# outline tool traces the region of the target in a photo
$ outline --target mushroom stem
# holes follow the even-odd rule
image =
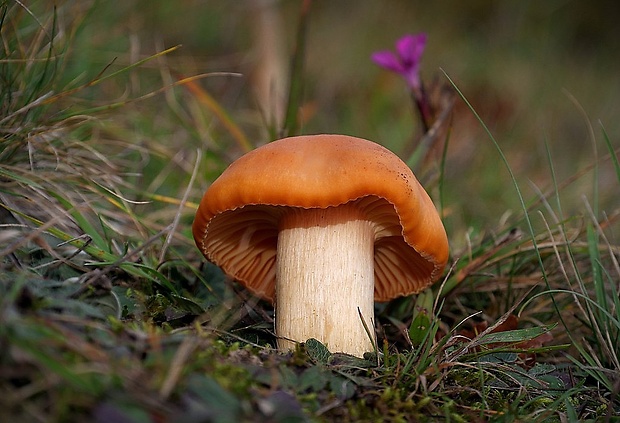
[[[310,338],[315,338],[323,343],[333,352],[342,352],[361,357],[365,352],[373,350],[374,334],[374,225],[350,204],[323,209],[295,209],[286,214],[281,221],[278,238],[276,266],[276,331],[279,349],[293,349],[296,342],[303,342]],[[360,312],[372,334],[367,333],[360,317]]]

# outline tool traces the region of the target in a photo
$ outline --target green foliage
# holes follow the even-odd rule
[[[209,53],[209,62],[193,63],[205,53],[195,48],[138,46],[142,29],[148,34],[164,33],[166,22],[150,23],[128,9],[135,8],[146,15],[158,16],[170,7],[136,0],[112,10],[105,2],[0,2],[0,421],[577,421],[609,418],[620,412],[620,267],[616,192],[620,181],[616,128],[601,130],[603,153],[598,152],[597,130],[587,129],[592,148],[591,163],[560,177],[565,160],[575,166],[573,158],[552,158],[552,139],[537,145],[511,134],[495,136],[466,80],[452,84],[469,110],[455,103],[454,124],[473,111],[476,125],[482,125],[495,153],[480,153],[480,161],[456,160],[454,151],[484,150],[486,143],[476,138],[473,148],[450,129],[436,138],[424,138],[419,149],[410,149],[411,113],[392,92],[391,83],[364,75],[359,57],[339,80],[339,68],[359,46],[348,45],[349,52],[322,66],[318,85],[316,63],[324,63],[329,49],[321,45],[321,61],[315,60],[314,36],[332,29],[328,15],[309,13],[311,1],[293,13],[298,24],[290,74],[289,98],[282,128],[265,127],[239,73],[212,73],[211,70],[239,70],[247,59],[230,62],[232,47],[218,40],[205,40],[223,50]],[[190,226],[203,190],[235,156],[283,131],[286,134],[337,131],[383,140],[409,159],[431,193],[437,192],[452,244],[453,266],[442,283],[414,299],[403,298],[376,307],[379,333],[377,350],[362,358],[333,353],[317,340],[308,340],[290,353],[274,351],[273,309],[230,282],[215,265],[207,264],[194,247]],[[547,167],[531,176],[510,143],[530,153],[538,147],[547,154]],[[240,12],[223,6],[204,6],[209,20],[230,22]],[[300,108],[317,106],[316,118],[300,122]],[[119,28],[137,27],[130,43]],[[449,69],[450,81],[461,80],[459,69]],[[329,100],[331,107],[323,109],[312,103]],[[200,35],[218,33],[216,28],[201,29]],[[312,6],[333,11],[334,5]],[[462,176],[475,169],[477,178]],[[472,210],[485,210],[472,220]],[[447,125],[453,121],[446,116],[439,123]],[[498,173],[497,156],[505,167]]]

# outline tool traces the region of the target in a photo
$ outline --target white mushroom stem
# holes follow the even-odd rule
[[[296,342],[303,342],[313,337],[325,344],[331,352],[342,352],[361,357],[366,352],[373,350],[374,334],[374,231],[373,224],[362,216],[352,204],[324,209],[296,209],[286,214],[281,221],[277,249],[276,274],[276,331],[279,349],[294,349]],[[360,312],[371,334],[367,333],[360,317]]]

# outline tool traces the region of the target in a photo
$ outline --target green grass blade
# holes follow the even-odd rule
[[[34,181],[34,180],[23,176],[10,171],[5,168],[0,167],[0,176],[27,186],[41,189],[43,187],[38,183]]]
[[[288,96],[288,100],[285,111],[283,126],[280,132],[279,137],[299,135],[299,110],[302,102],[304,83],[303,70],[305,58],[306,46],[306,37],[309,11],[313,0],[303,0],[296,37],[296,44],[291,63]]]
[[[48,191],[50,195],[54,197],[65,209],[72,217],[85,234],[89,236],[94,244],[96,246],[100,249],[109,253],[110,251],[108,243],[104,239],[99,232],[81,212],[68,200],[58,193],[53,191]]]
[[[21,216],[58,239],[76,248],[84,251],[92,257],[98,260],[91,265],[100,266],[105,266],[108,272],[115,267],[118,267],[137,277],[143,278],[151,281],[164,288],[169,292],[176,293],[176,287],[161,273],[149,265],[145,264],[130,262],[124,257],[119,257],[94,245],[90,240],[86,240],[82,238],[77,238],[61,230],[23,213],[19,211],[7,208],[11,212]],[[134,255],[130,253],[125,256]]]
[[[473,345],[480,345],[500,343],[512,344],[531,340],[536,338],[543,334],[551,331],[556,325],[548,325],[546,326],[538,326],[529,328],[506,331],[496,332],[489,333],[477,339]]]
[[[614,149],[609,137],[607,133],[603,127],[603,137],[605,141],[606,146],[608,150],[614,167],[618,182],[620,182],[620,162],[618,156],[617,150]]]

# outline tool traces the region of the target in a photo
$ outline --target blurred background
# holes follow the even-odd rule
[[[580,194],[593,191],[593,177],[576,178],[594,162],[596,155],[606,156],[603,128],[616,146],[620,111],[620,33],[614,1],[587,2],[566,0],[493,2],[489,1],[338,1],[316,0],[309,3],[301,133],[343,133],[378,141],[405,158],[420,133],[419,121],[404,83],[397,75],[379,68],[369,59],[373,51],[392,49],[396,40],[406,33],[425,32],[429,35],[421,70],[423,81],[447,84],[446,73],[486,123],[502,150],[528,201],[537,197],[535,186],[544,193],[553,188],[546,143],[559,183],[570,178],[577,179],[566,188],[565,211],[582,207]],[[281,120],[289,79],[289,68],[303,1],[283,0],[197,1],[129,0],[122,2],[84,2],[67,6],[84,12],[61,14],[66,20],[78,15],[85,19],[66,67],[66,84],[91,78],[107,66],[106,73],[172,46],[182,47],[133,71],[133,75],[93,88],[91,99],[83,95],[75,101],[87,102],[135,97],[187,75],[214,73],[198,83],[226,112],[255,147],[269,141],[268,125]],[[497,149],[469,108],[459,99],[454,107],[443,180],[443,204],[448,230],[456,244],[466,229],[495,227],[520,206],[508,171],[501,161]],[[179,87],[139,103],[138,113],[128,112],[134,131],[113,136],[134,139],[137,144],[148,138],[159,138],[188,151],[203,147],[208,159],[201,190],[233,159],[243,153],[227,128],[202,107],[189,99],[187,90]],[[602,204],[617,205],[612,166],[602,167],[598,187]],[[440,147],[417,175],[436,199]],[[169,118],[171,110],[178,120]]]

